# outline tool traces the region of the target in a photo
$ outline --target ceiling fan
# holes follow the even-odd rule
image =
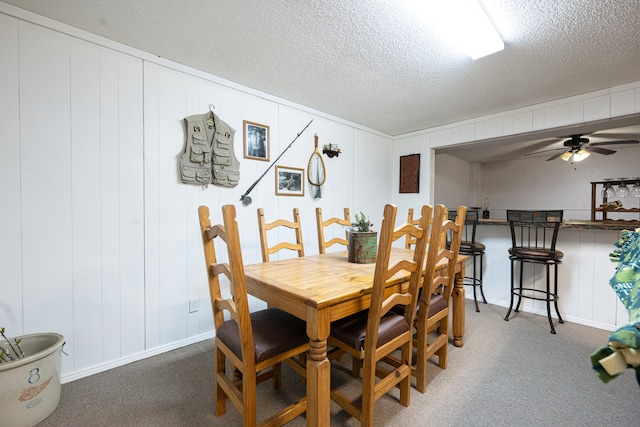
[[[541,151],[534,153],[526,154],[530,155],[553,151],[559,151],[547,159],[548,162],[559,157],[563,160],[568,161],[571,159],[574,161],[580,161],[585,159],[592,153],[596,153],[606,155],[614,154],[617,151],[606,148],[601,148],[601,146],[608,145],[638,144],[639,140],[621,140],[590,143],[588,138],[583,137],[583,134],[575,134],[570,136],[570,139],[564,141],[563,144],[565,148],[560,148]]]

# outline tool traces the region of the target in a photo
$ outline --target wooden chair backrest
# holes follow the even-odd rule
[[[418,219],[414,218],[414,209],[409,207],[408,212],[407,223],[412,224],[419,224],[420,219]],[[415,245],[416,241],[416,239],[409,235],[407,235],[405,239],[405,248],[407,249],[411,249],[412,245]],[[431,225],[430,223],[429,226]]]
[[[414,209],[409,207],[408,212],[408,216],[407,221],[408,223],[417,225],[420,221],[420,218],[414,218]],[[405,248],[410,249],[415,243],[416,239],[408,235],[405,240]],[[428,221],[429,225],[429,239],[431,239],[431,229],[433,225],[433,217],[429,217]],[[446,238],[446,236],[441,236],[441,238]]]
[[[261,246],[261,250],[263,262],[269,262],[271,255],[281,250],[286,249],[296,251],[299,257],[304,257],[304,252],[301,222],[298,208],[293,208],[293,221],[282,219],[278,219],[268,224],[265,220],[263,208],[259,208],[257,211]],[[269,231],[278,227],[283,227],[294,230],[295,234],[295,243],[288,241],[282,241],[269,247],[267,235]]]
[[[381,317],[396,305],[404,306],[404,316],[409,325],[413,323],[426,251],[429,229],[429,222],[432,210],[431,206],[426,205],[422,207],[420,223],[418,225],[407,223],[395,227],[397,207],[388,203],[384,209],[384,217],[380,229],[380,238],[378,246],[371,301],[369,310],[364,348],[364,359],[377,360],[376,355],[378,331]],[[397,261],[393,265],[389,265],[391,249],[394,242],[408,234],[416,239],[415,250],[411,253],[411,257]],[[394,294],[384,299],[386,284],[389,279],[401,270],[409,271],[410,275],[407,292]],[[407,338],[411,340],[411,332]]]
[[[428,307],[433,293],[440,293],[446,301],[450,301],[451,293],[453,288],[455,272],[462,239],[467,208],[466,206],[459,206],[454,220],[449,220],[448,209],[443,205],[436,205],[434,209],[434,217],[430,240],[439,243],[435,244],[430,242],[424,274],[425,279],[420,301],[420,310],[423,314],[429,311],[423,309],[423,305]],[[436,268],[443,263],[446,263],[446,268],[442,269],[440,274],[435,274]],[[450,241],[447,245],[447,235]]]
[[[344,218],[333,217],[325,220],[322,217],[322,208],[318,207],[316,210],[316,217],[319,251],[320,254],[325,254],[326,249],[336,244],[340,244],[346,247],[348,244],[348,230],[345,230],[345,239],[336,237],[327,241],[325,240],[324,229],[329,226],[334,224],[338,224],[345,227],[349,227],[351,224],[349,208],[344,208]]]
[[[211,225],[208,206],[200,206],[198,210],[210,293],[215,327],[217,332],[225,320],[223,315],[226,310],[229,314],[231,319],[235,320],[238,326],[242,347],[242,361],[255,361],[255,350],[245,280],[244,271],[235,206],[231,205],[222,206],[223,221],[224,225]],[[217,261],[214,240],[217,236],[227,245],[228,263],[221,263]],[[230,282],[230,298],[224,298],[221,292],[219,276],[222,273]]]

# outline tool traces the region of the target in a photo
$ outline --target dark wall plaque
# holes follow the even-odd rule
[[[401,193],[419,193],[419,184],[420,162],[420,154],[411,154],[413,155],[400,156],[400,168],[399,191]]]

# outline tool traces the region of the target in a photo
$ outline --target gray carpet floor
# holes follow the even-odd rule
[[[480,305],[481,313],[475,313],[472,301],[467,301],[465,339],[463,348],[454,347],[450,339],[448,370],[440,370],[434,362],[429,366],[427,391],[424,395],[412,388],[411,405],[408,409],[398,403],[396,389],[377,401],[375,409],[375,425],[386,426],[590,426],[607,425],[640,426],[640,389],[633,371],[629,369],[608,384],[604,384],[591,369],[589,354],[607,343],[609,332],[572,323],[556,324],[557,335],[550,334],[546,317],[520,312],[504,322],[505,308],[491,305]],[[54,426],[242,426],[242,417],[229,401],[225,416],[214,417],[213,340],[208,340],[63,385],[60,404],[57,410],[38,426]],[[264,419],[276,408],[286,406],[305,394],[304,384],[289,367],[283,366],[283,387],[274,391],[268,381],[258,386],[258,419]],[[332,363],[332,387],[339,387],[350,395],[357,395],[361,380],[349,376],[350,359],[345,356],[345,361]],[[331,426],[358,426],[358,422],[332,403]],[[306,420],[302,415],[287,425],[304,427]]]

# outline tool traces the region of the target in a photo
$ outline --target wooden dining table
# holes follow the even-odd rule
[[[369,308],[375,264],[360,264],[348,262],[348,256],[346,251],[254,264],[245,266],[246,289],[250,294],[266,302],[269,306],[279,308],[306,321],[311,350],[307,359],[307,426],[330,426],[330,363],[327,357],[327,344],[331,322]],[[453,294],[453,304],[452,327],[455,346],[461,347],[463,343],[465,312],[465,301],[463,281],[467,256],[460,255],[457,264]],[[408,272],[399,272],[388,281],[385,297],[407,286]],[[392,248],[390,263],[405,256],[408,249]]]

